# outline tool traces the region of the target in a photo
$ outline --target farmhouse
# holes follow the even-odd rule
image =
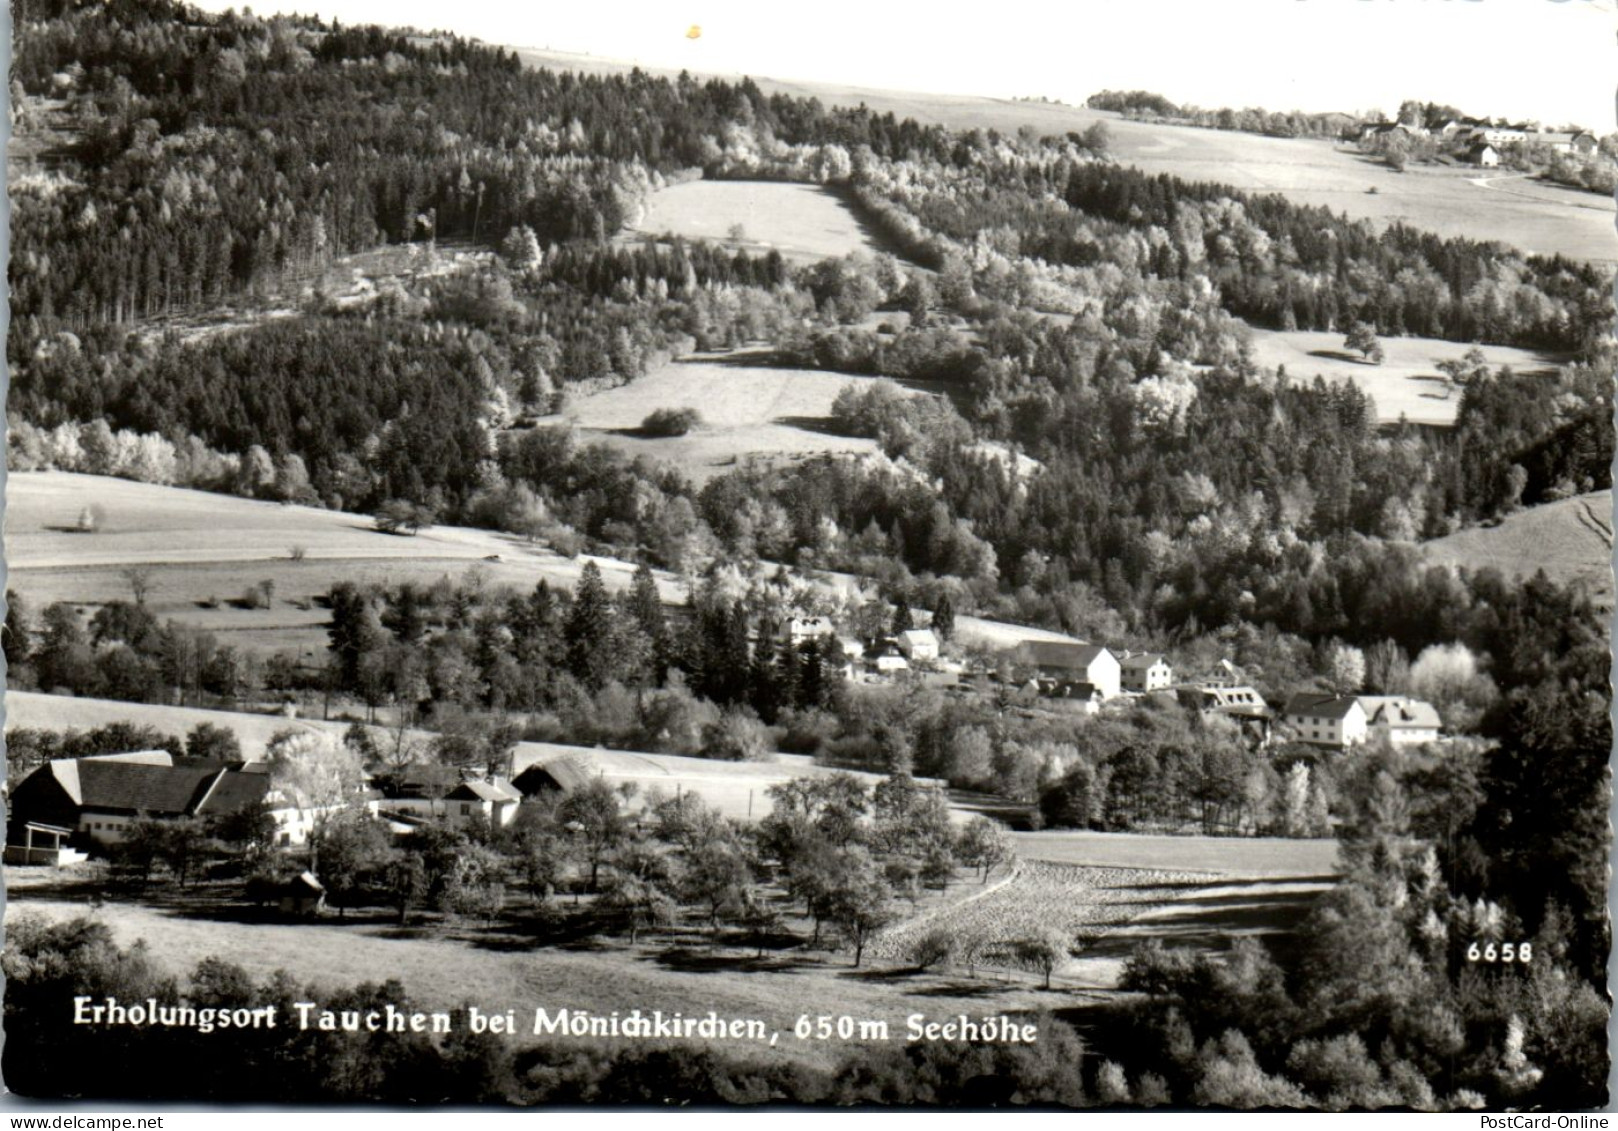
[[[788,640],[794,647],[811,641],[833,636],[836,632],[830,618],[822,616],[802,616],[790,618],[786,628]]]
[[[1284,709],[1284,721],[1293,728],[1299,741],[1317,745],[1341,748],[1364,742],[1367,737],[1367,719],[1365,711],[1356,697],[1318,693],[1296,693],[1288,699]]]
[[[1020,662],[1032,665],[1039,677],[1092,684],[1103,699],[1117,697],[1121,692],[1121,666],[1117,657],[1104,647],[1076,642],[1025,641],[1018,647],[1015,658]]]
[[[528,766],[511,782],[525,800],[535,799],[559,798],[584,786],[591,776],[587,768],[574,757],[563,756]]]
[[[1059,706],[1073,712],[1086,715],[1098,714],[1103,696],[1094,685],[1087,682],[1036,677],[1025,686],[1025,690],[1031,690],[1050,705]]]
[[[1394,744],[1407,745],[1438,740],[1441,723],[1436,709],[1424,701],[1398,696],[1337,696],[1318,693],[1298,693],[1289,699],[1285,709],[1286,722],[1295,729],[1301,741],[1340,748],[1380,738]]]
[[[1159,653],[1139,653],[1126,651],[1120,657],[1122,690],[1144,693],[1168,688],[1172,683],[1172,671],[1165,658]]]
[[[867,667],[881,675],[889,675],[909,669],[910,665],[896,640],[891,639],[873,642],[866,650],[864,656]]]
[[[1371,737],[1382,737],[1394,745],[1415,744],[1438,740],[1441,722],[1437,711],[1432,705],[1424,701],[1398,696],[1362,696],[1358,698],[1368,717],[1367,727]]]
[[[460,826],[481,818],[497,828],[507,826],[514,818],[524,795],[510,782],[500,776],[489,779],[462,779],[450,768],[438,766],[405,767],[407,772],[381,782],[383,797],[378,807],[383,813],[409,818],[443,818],[451,825]],[[448,771],[448,781],[439,771]]]
[[[284,846],[303,844],[311,831],[316,812],[299,810],[274,789],[263,764],[177,759],[165,751],[141,751],[124,754],[53,760],[35,769],[11,793],[7,845],[30,848],[41,832],[67,829],[79,845],[111,846],[123,840],[127,826],[139,818],[171,819],[224,816],[265,802],[278,827],[278,842]]]
[[[1500,154],[1494,146],[1486,142],[1481,142],[1472,146],[1466,153],[1466,158],[1469,163],[1485,168],[1493,168],[1499,166],[1501,159]]]
[[[1246,736],[1260,747],[1266,746],[1271,741],[1273,712],[1261,695],[1252,686],[1218,681],[1208,681],[1203,683],[1180,685],[1179,691],[1195,696],[1201,710],[1206,714],[1218,714],[1235,721]]]
[[[901,632],[896,639],[897,646],[911,664],[935,662],[939,657],[939,641],[931,629],[917,629]]]

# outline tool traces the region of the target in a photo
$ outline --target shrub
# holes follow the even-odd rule
[[[692,408],[660,408],[647,415],[642,421],[641,430],[644,435],[652,437],[675,437],[682,436],[701,424],[700,412]]]

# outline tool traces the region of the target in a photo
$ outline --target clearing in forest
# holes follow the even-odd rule
[[[1453,426],[1462,395],[1435,366],[1441,361],[1459,360],[1473,345],[1419,337],[1381,337],[1385,358],[1380,364],[1373,364],[1345,348],[1343,334],[1305,331],[1275,331],[1252,329],[1253,357],[1262,368],[1274,369],[1284,365],[1288,377],[1295,383],[1311,382],[1317,374],[1332,382],[1351,380],[1374,399],[1379,423],[1395,423],[1402,417],[1413,423],[1440,426]],[[1491,345],[1480,347],[1490,367],[1510,366],[1518,373],[1551,372],[1565,360],[1556,355],[1517,348]]]
[[[831,427],[831,407],[844,386],[873,379],[823,371],[748,364],[749,359],[765,361],[767,350],[728,354],[701,354],[671,362],[627,384],[570,401],[567,415],[593,439],[600,439],[631,456],[642,455],[671,464],[699,483],[724,472],[748,457],[777,460],[827,453],[868,455],[879,450],[874,440],[837,434]],[[701,421],[684,436],[650,437],[641,433],[641,422],[659,408],[690,408],[700,413]]]
[[[848,206],[836,194],[818,185],[776,182],[698,180],[678,184],[651,195],[639,223],[628,229],[622,239],[630,240],[667,235],[719,243],[760,256],[774,249],[792,263],[807,263],[875,249],[873,238]]]

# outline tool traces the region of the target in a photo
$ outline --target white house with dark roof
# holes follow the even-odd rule
[[[1402,696],[1342,696],[1323,693],[1295,693],[1287,702],[1283,716],[1300,742],[1341,748],[1380,738],[1397,745],[1408,745],[1434,741],[1439,738],[1441,723],[1436,709],[1426,702]]]
[[[1313,692],[1294,693],[1288,700],[1283,711],[1284,721],[1294,732],[1297,740],[1310,744],[1340,748],[1363,743],[1368,735],[1368,718],[1357,697]]]
[[[929,664],[938,660],[940,651],[938,638],[931,629],[914,629],[901,632],[896,638],[897,646],[911,664],[925,663]]]
[[[1121,665],[1117,656],[1105,647],[1074,641],[1025,641],[1015,650],[1016,661],[1032,665],[1040,678],[1092,684],[1101,698],[1115,698],[1121,693],[1122,685]]]
[[[1395,745],[1410,745],[1435,741],[1440,737],[1441,720],[1436,708],[1424,701],[1401,696],[1360,696],[1359,701],[1367,713],[1367,727],[1371,738],[1381,737]]]
[[[812,616],[807,615],[791,617],[787,622],[786,631],[789,642],[795,647],[811,641],[834,636],[835,628],[830,618],[823,616]]]
[[[420,786],[411,775],[403,774],[383,782],[384,798],[377,804],[380,813],[408,818],[430,819],[440,818],[450,825],[458,827],[480,818],[499,828],[508,824],[514,819],[524,793],[504,778],[496,777],[486,780],[476,778],[441,782],[435,777]],[[430,770],[443,771],[445,767],[431,766]]]
[[[1149,652],[1126,652],[1119,657],[1122,689],[1133,692],[1143,693],[1166,689],[1171,686],[1173,679],[1172,669],[1162,654]]]
[[[74,759],[54,759],[35,769],[10,792],[8,844],[28,846],[39,831],[56,830],[59,845],[70,839],[81,845],[111,846],[122,841],[130,824],[140,819],[175,820],[191,817],[206,819],[229,815],[263,803],[277,825],[277,842],[284,847],[303,844],[318,813],[299,809],[275,789],[262,764],[175,758],[166,751],[139,751]]]

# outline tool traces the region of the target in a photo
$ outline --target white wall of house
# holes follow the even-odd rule
[[[1122,669],[1119,660],[1110,650],[1102,649],[1085,669],[1083,681],[1094,685],[1104,698],[1114,698],[1121,694],[1122,684]]]
[[[1368,737],[1367,716],[1357,701],[1348,711],[1339,717],[1329,717],[1321,715],[1289,714],[1286,721],[1292,727],[1300,741],[1323,746],[1342,747],[1363,743]]]
[[[1160,659],[1149,665],[1141,664],[1125,664],[1121,666],[1121,682],[1124,689],[1137,692],[1147,692],[1165,689],[1172,684],[1172,671],[1165,661]]]

